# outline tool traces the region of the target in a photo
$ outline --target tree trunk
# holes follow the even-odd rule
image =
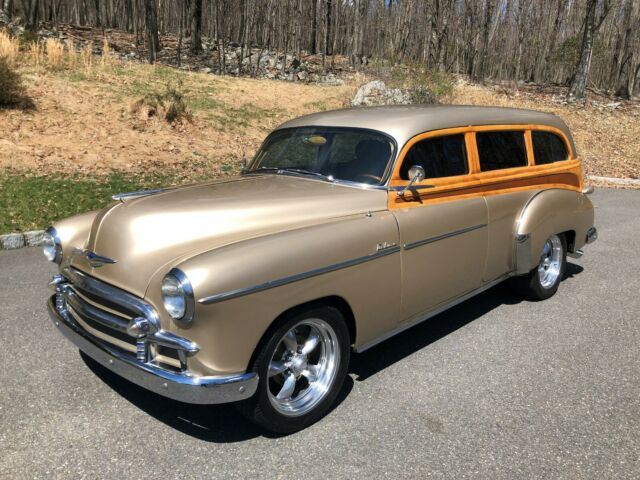
[[[191,53],[197,54],[202,52],[202,37],[201,33],[202,27],[202,0],[191,0]]]
[[[311,37],[311,46],[310,50],[312,54],[317,54],[317,0],[311,0],[312,4],[312,14]]]
[[[482,49],[479,58],[479,62],[475,74],[475,78],[478,80],[483,80],[486,76],[486,61],[489,51],[489,35],[493,10],[493,6],[494,0],[486,0],[485,12],[483,21],[482,40]]]
[[[332,46],[333,46],[331,30],[332,23],[331,19],[332,13],[332,0],[326,0],[326,11],[325,42],[325,55],[333,55],[333,51]]]
[[[146,39],[147,41],[148,57],[149,63],[154,63],[157,59],[157,55],[160,48],[158,33],[157,10],[155,0],[145,0]]]
[[[626,0],[623,11],[623,33],[617,39],[613,62],[612,75],[610,82],[613,86],[617,87],[615,91],[618,96],[629,99],[632,93],[633,85],[633,67],[632,63],[633,59],[633,49],[632,9],[633,5],[632,0]]]
[[[32,0],[30,5],[30,9],[28,17],[28,22],[26,26],[27,29],[35,32],[38,30],[39,16],[40,4],[40,0]]]
[[[597,4],[597,0],[587,0],[587,8],[584,25],[584,30],[580,57],[569,89],[568,98],[578,100],[585,98],[586,87],[593,51],[595,12]]]

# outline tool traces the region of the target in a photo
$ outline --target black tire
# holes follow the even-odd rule
[[[552,284],[544,286],[539,273],[539,269],[544,261],[544,254],[541,256],[540,263],[527,274],[525,275],[512,278],[510,284],[514,291],[528,299],[536,301],[545,300],[553,296],[557,291],[560,283],[564,277],[566,268],[566,262],[567,244],[564,235],[561,234],[557,235],[552,235],[546,242],[552,242],[554,237],[558,239],[561,246],[561,251],[559,255],[560,267],[557,276]]]
[[[342,387],[347,372],[350,354],[350,338],[348,328],[340,311],[334,307],[322,305],[315,305],[287,314],[272,326],[259,345],[251,369],[259,375],[259,382],[256,393],[250,398],[236,404],[239,411],[252,422],[272,432],[280,434],[289,434],[304,429],[322,418],[335,401]],[[337,341],[333,350],[340,353],[330,384],[325,393],[318,397],[317,403],[307,412],[295,416],[285,415],[273,405],[273,383],[270,383],[269,366],[278,349],[282,347],[283,337],[301,322],[314,321],[310,319],[319,319],[331,328]],[[327,347],[321,346],[323,353]]]

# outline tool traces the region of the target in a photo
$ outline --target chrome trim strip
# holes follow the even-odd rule
[[[358,354],[402,332],[439,314],[465,301],[482,292],[487,290],[508,278],[512,275],[508,273],[468,293],[456,298],[453,300],[431,311],[427,312],[424,316],[420,316],[416,319],[401,325],[395,329],[382,335],[359,347],[355,347],[354,349]]]
[[[139,315],[149,320],[152,332],[160,330],[160,323],[158,315],[153,307],[141,299],[118,288],[102,282],[91,277],[72,267],[63,268],[63,275],[68,278],[71,284],[88,291],[96,296],[108,299],[112,302],[135,312]]]
[[[266,282],[261,284],[234,290],[202,298],[198,302],[205,305],[216,303],[250,294],[281,286],[327,273],[357,265],[401,251],[400,246],[395,246],[378,251],[364,256],[301,273]]]
[[[404,244],[403,247],[406,250],[410,250],[414,248],[438,241],[455,236],[470,232],[487,226],[487,224],[481,224],[469,227],[451,232],[433,237],[431,237],[421,240]]]
[[[119,351],[91,337],[75,324],[72,319],[68,319],[56,310],[55,296],[51,296],[47,303],[48,311],[51,319],[60,332],[83,352],[100,364],[122,377],[146,389],[163,396],[184,402],[196,404],[212,404],[232,402],[242,400],[250,397],[255,393],[258,383],[258,376],[254,373],[246,373],[216,377],[206,376],[199,377],[181,374],[158,368],[130,357]]]
[[[121,201],[126,198],[138,197],[151,195],[161,193],[169,189],[166,188],[158,188],[156,189],[151,189],[139,191],[128,192],[120,193],[112,195],[112,199],[117,201]]]

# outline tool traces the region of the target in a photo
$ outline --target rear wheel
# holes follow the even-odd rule
[[[512,278],[512,285],[517,292],[530,299],[535,300],[543,300],[549,298],[555,294],[564,275],[566,266],[566,252],[567,250],[566,241],[563,235],[553,235],[548,238],[543,247],[538,265],[528,274],[523,276]]]
[[[333,307],[319,306],[287,316],[260,347],[252,369],[259,375],[259,385],[255,396],[237,404],[241,412],[253,422],[271,431],[279,433],[291,433],[309,426],[323,416],[337,397],[346,375],[350,352],[350,337],[341,313]]]

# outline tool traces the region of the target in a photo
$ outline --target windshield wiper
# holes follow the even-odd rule
[[[304,169],[288,167],[260,167],[245,173],[264,173],[273,172],[279,174],[286,173],[290,173],[307,176],[313,176],[317,178],[320,178],[326,181],[333,182],[334,178],[330,176],[325,175],[318,172],[311,171]]]

